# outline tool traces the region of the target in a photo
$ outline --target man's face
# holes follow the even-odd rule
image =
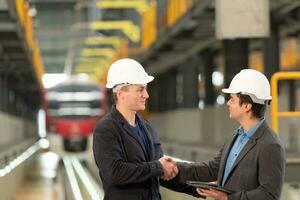
[[[120,91],[120,97],[122,104],[126,106],[129,110],[136,111],[144,110],[145,108],[146,101],[149,97],[146,87],[146,85],[129,85],[127,89],[128,90],[124,90]]]

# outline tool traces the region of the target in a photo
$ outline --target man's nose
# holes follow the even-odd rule
[[[144,89],[143,94],[144,99],[145,98],[149,98],[149,95],[146,89]]]
[[[230,100],[228,100],[226,104],[227,104],[228,107],[230,104]]]

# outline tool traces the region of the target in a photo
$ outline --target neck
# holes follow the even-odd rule
[[[135,126],[135,119],[136,111],[128,110],[130,109],[126,108],[123,106],[119,104],[118,105],[117,103],[116,108],[123,116],[126,120],[131,126]]]
[[[257,124],[260,120],[259,118],[249,117],[250,118],[243,119],[242,118],[239,122],[243,128],[244,130],[244,132],[248,132],[250,129],[251,128]]]

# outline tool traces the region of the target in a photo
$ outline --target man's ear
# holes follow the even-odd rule
[[[121,89],[118,90],[116,94],[117,95],[118,99],[122,99],[123,98],[126,91],[121,88]]]
[[[122,93],[121,89],[120,89],[116,91],[116,95],[118,99],[120,99],[122,95]]]
[[[251,111],[252,107],[252,104],[250,103],[245,103],[244,106],[245,106],[246,112],[247,112]]]

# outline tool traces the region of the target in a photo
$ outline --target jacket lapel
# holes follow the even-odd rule
[[[241,160],[249,153],[251,149],[253,149],[256,144],[257,144],[257,140],[260,138],[263,133],[265,128],[266,128],[266,122],[263,122],[260,127],[256,130],[255,134],[250,139],[244,147],[240,153],[235,161],[227,178],[226,182],[228,181],[231,175]]]
[[[130,136],[135,139],[142,149],[145,155],[147,155],[146,152],[147,152],[144,145],[142,139],[137,135],[138,134],[134,132],[128,123],[124,123],[123,126],[126,131],[128,134]]]
[[[121,124],[124,129],[128,134],[131,137],[138,143],[143,151],[146,159],[147,157],[147,152],[144,145],[142,140],[132,129],[129,124],[122,115],[116,108],[115,106],[112,106],[112,108],[111,112],[113,117]]]
[[[220,168],[219,172],[218,179],[220,182],[219,184],[222,184],[222,182],[224,174],[226,163],[228,156],[233,145],[236,139],[237,135],[237,133],[235,133],[234,136],[232,136],[228,143],[224,145],[223,152],[225,153],[223,154],[222,155],[220,163],[222,164],[220,164]]]
[[[153,138],[151,136],[153,135],[151,135],[149,130],[147,129],[145,124],[142,119],[141,119],[139,115],[137,115],[138,121],[139,119],[140,124],[142,127],[146,135],[146,138],[147,136],[149,142],[150,148],[148,154],[149,152],[149,156],[150,160],[153,160],[154,159],[153,156],[154,155],[156,154],[153,152],[154,148],[153,144],[154,146]]]

